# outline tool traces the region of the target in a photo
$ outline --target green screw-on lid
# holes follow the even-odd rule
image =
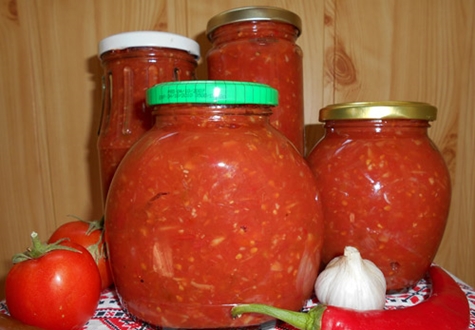
[[[194,81],[167,82],[158,84],[152,87],[147,90],[147,103],[152,106],[161,104],[186,103],[219,104],[225,105],[236,104],[252,104],[273,106],[278,104],[278,94],[277,90],[265,84],[248,82],[211,80],[198,80]]]

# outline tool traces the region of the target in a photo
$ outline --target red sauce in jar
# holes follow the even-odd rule
[[[287,137],[303,155],[304,151],[304,118],[302,49],[295,43],[301,31],[301,19],[295,14],[282,8],[264,7],[240,7],[223,12],[210,19],[207,29],[207,34],[213,45],[207,55],[208,79],[234,80],[258,82],[270,85],[279,91],[279,105],[274,108],[270,120],[271,124]]]
[[[436,109],[424,103],[402,102],[386,102],[382,103],[353,103],[330,106],[320,111],[320,119],[325,122],[325,135],[308,156],[308,160],[317,178],[321,193],[325,219],[325,235],[322,261],[326,264],[334,257],[342,254],[345,246],[353,246],[359,249],[363,257],[374,262],[385,274],[388,290],[398,290],[411,286],[423,277],[434,258],[443,235],[448,214],[450,201],[450,178],[445,162],[434,144],[427,135],[428,121],[435,119]]]
[[[107,194],[110,183],[118,165],[131,146],[147,131],[153,126],[154,120],[151,109],[146,106],[145,99],[146,90],[158,83],[172,81],[191,80],[195,78],[195,70],[199,53],[199,46],[195,41],[182,36],[169,33],[153,31],[136,31],[123,33],[107,37],[99,43],[99,52],[103,70],[103,93],[102,116],[98,142],[101,176],[101,184],[104,201]]]
[[[122,161],[112,182],[106,206],[106,236],[116,288],[124,307],[135,316],[155,325],[176,328],[211,328],[234,327],[259,324],[270,319],[255,314],[233,319],[230,313],[233,303],[264,303],[290,309],[299,310],[312,293],[319,266],[323,229],[321,207],[313,174],[303,158],[286,138],[268,124],[270,110],[267,104],[277,102],[275,97],[252,104],[254,98],[245,97],[237,100],[230,96],[236,88],[238,97],[254,94],[259,99],[255,84],[247,85],[241,83],[197,82],[160,84],[150,90],[149,101],[166,103],[156,108],[156,125],[136,143]],[[217,92],[226,95],[224,101],[238,104],[210,104]],[[166,104],[169,102],[186,102],[182,104]]]

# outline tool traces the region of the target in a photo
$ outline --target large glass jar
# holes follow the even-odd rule
[[[106,205],[105,231],[116,288],[123,305],[131,314],[152,324],[172,328],[218,328],[260,324],[269,319],[254,314],[233,319],[229,311],[234,303],[265,303],[298,311],[311,295],[319,266],[323,230],[322,213],[316,184],[311,171],[304,159],[284,136],[268,124],[270,106],[277,103],[277,91],[267,85],[239,82],[197,81],[159,84],[147,92],[149,104],[157,105],[155,126],[134,145],[123,159],[113,179]]]
[[[101,175],[101,185],[104,201],[107,194],[110,183],[118,165],[129,148],[147,131],[153,126],[154,119],[145,102],[145,93],[148,88],[160,82],[191,80],[195,78],[195,71],[200,50],[199,46],[195,41],[180,35],[165,32],[151,31],[132,31],[109,36],[99,42],[99,54],[103,70],[103,96],[101,125],[99,133],[98,144]]]
[[[325,222],[325,233],[322,261],[326,264],[334,257],[343,253],[344,247],[348,245],[358,248],[363,257],[371,260],[382,270],[386,278],[388,290],[399,290],[409,287],[422,278],[433,260],[443,235],[449,210],[451,188],[448,170],[442,157],[437,148],[428,136],[429,121],[435,120],[437,108],[425,103],[387,101],[338,104],[326,107],[320,111],[320,120],[324,122],[325,134],[307,157],[321,190]]]
[[[288,138],[303,155],[304,151],[304,112],[303,89],[302,52],[296,41],[301,32],[301,18],[294,13],[284,9],[275,7],[258,6],[256,7],[242,7],[223,12],[211,18],[208,23],[206,32],[213,45],[207,55],[208,77],[214,79],[248,81],[264,83],[276,88],[279,92],[279,105],[273,108],[273,113],[270,117],[270,123]]]

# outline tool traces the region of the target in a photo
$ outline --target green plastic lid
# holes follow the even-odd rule
[[[274,106],[278,104],[278,91],[270,86],[261,83],[213,80],[196,80],[194,81],[189,81],[167,82],[158,84],[148,89],[146,95],[148,104],[152,106],[154,105],[180,103],[190,103],[213,104],[229,105],[234,104],[250,104]]]

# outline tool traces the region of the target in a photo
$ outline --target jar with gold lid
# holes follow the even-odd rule
[[[295,13],[283,8],[266,6],[238,7],[218,14],[208,21],[206,33],[213,46],[206,55],[209,79],[231,80],[257,82],[267,84],[279,90],[279,104],[274,108],[269,122],[288,138],[302,155],[304,151],[304,117],[302,49],[295,43],[302,32],[302,25],[300,17]]]
[[[382,270],[386,278],[388,290],[400,290],[411,286],[423,277],[434,258],[443,235],[449,210],[451,191],[449,173],[443,158],[428,134],[429,122],[435,120],[437,109],[427,103],[386,101],[388,102],[361,102],[330,105],[320,110],[320,119],[324,124],[325,134],[307,157],[321,191],[325,222],[325,232],[322,259],[326,264],[334,257],[343,253],[345,246],[353,246],[359,249],[363,257],[372,261]]]

